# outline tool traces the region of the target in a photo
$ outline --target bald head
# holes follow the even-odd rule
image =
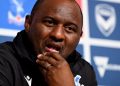
[[[78,6],[80,13],[81,16],[83,16],[81,9],[79,5],[76,0],[37,0],[35,4],[32,9],[31,14],[31,16],[34,16],[35,12],[39,9],[44,2],[48,2],[49,3],[50,2],[59,3],[59,1],[65,2],[66,1],[76,4]],[[45,7],[47,6],[43,6],[43,10]]]

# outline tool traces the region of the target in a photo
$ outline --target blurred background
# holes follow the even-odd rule
[[[77,0],[77,1],[82,9],[84,17],[84,24],[83,29],[84,33],[81,39],[80,40],[79,44],[77,47],[77,51],[81,53],[82,54],[84,59],[88,61],[94,68],[99,86],[120,86],[120,80],[119,82],[120,76],[120,30],[120,0]],[[24,20],[26,15],[29,14],[36,0],[1,0],[0,3],[0,43],[7,41],[12,41],[15,36],[16,36],[17,32],[18,32],[24,29]]]

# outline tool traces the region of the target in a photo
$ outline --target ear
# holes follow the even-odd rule
[[[83,34],[83,30],[82,29],[80,36],[81,38]]]
[[[27,15],[25,19],[24,28],[25,26],[25,31],[28,32],[30,28],[31,23],[31,19],[30,15]]]

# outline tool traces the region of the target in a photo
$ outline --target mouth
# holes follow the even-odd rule
[[[60,52],[62,48],[63,47],[57,44],[51,43],[52,44],[47,44],[45,48],[45,51],[48,52],[55,52],[60,53]]]

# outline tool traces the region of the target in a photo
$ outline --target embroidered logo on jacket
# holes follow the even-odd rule
[[[75,86],[81,86],[85,86],[83,84],[81,85],[80,82],[81,76],[80,75],[76,75],[74,78]],[[28,83],[29,85],[30,86],[31,86],[32,78],[31,78],[28,76],[24,76],[24,77]]]
[[[74,78],[75,86],[81,86],[85,86],[83,84],[81,85],[80,82],[81,76],[80,75],[76,75]]]
[[[24,76],[24,77],[26,80],[29,86],[31,86],[32,80],[33,79],[28,76]]]

